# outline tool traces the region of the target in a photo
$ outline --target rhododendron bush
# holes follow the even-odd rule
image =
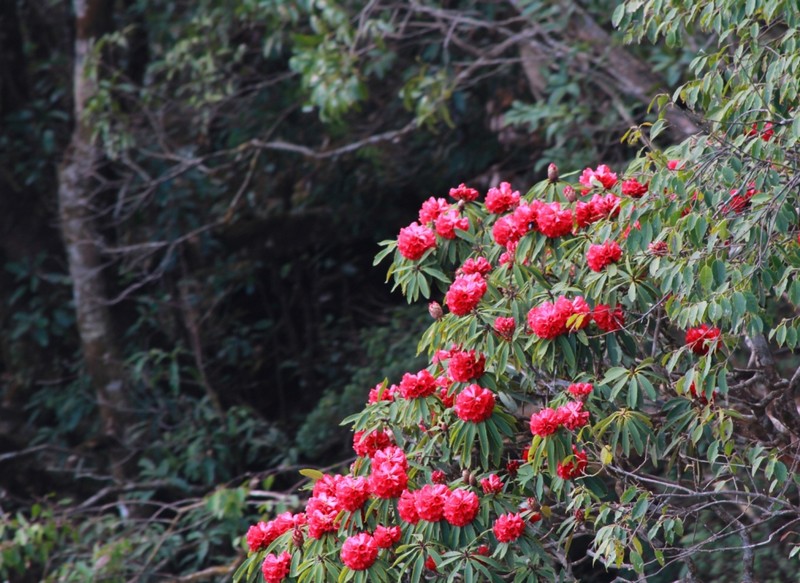
[[[646,150],[625,169],[602,164],[565,173],[550,165],[547,179],[527,190],[504,181],[482,193],[466,184],[430,196],[409,225],[377,255],[376,263],[390,258],[389,277],[410,301],[428,300],[432,323],[418,344],[430,365],[364,389],[365,409],[343,421],[354,430],[355,459],[344,474],[306,471],[312,491],[304,510],[254,525],[247,535],[250,555],[236,575],[239,580],[294,578],[299,581],[419,581],[425,579],[512,581],[574,580],[577,562],[570,549],[576,536],[590,536],[589,561],[634,580],[683,565],[693,570],[693,555],[717,549],[721,540],[740,562],[741,579],[752,580],[755,553],[769,544],[785,543],[779,552],[797,555],[800,526],[797,473],[800,421],[796,400],[800,379],[796,362],[775,357],[794,352],[799,340],[800,272],[797,153],[800,125],[792,102],[783,104],[765,113],[720,126],[667,151]]]

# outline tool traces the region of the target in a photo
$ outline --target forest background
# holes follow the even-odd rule
[[[657,120],[652,100],[689,80],[689,63],[719,35],[698,31],[681,41],[626,46],[610,22],[618,3],[520,0],[427,2],[282,0],[115,1],[11,0],[0,4],[0,517],[0,578],[19,581],[227,580],[245,555],[241,537],[255,517],[298,506],[301,468],[346,466],[352,457],[350,432],[338,422],[361,407],[374,383],[423,366],[415,355],[417,340],[430,321],[423,304],[406,305],[371,264],[380,240],[395,237],[424,200],[464,181],[483,192],[504,180],[522,188],[544,178],[549,163],[576,170],[602,163],[621,169],[649,140],[639,125]],[[701,131],[702,120],[682,104],[664,109],[667,125],[655,144],[663,147]]]

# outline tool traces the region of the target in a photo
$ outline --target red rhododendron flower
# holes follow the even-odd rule
[[[485,199],[485,205],[487,210],[492,213],[499,214],[507,212],[518,205],[520,201],[520,193],[517,191],[512,191],[510,183],[503,182],[497,187],[490,188]]]
[[[413,525],[417,524],[420,519],[416,509],[416,493],[406,490],[401,493],[398,502],[398,513],[401,519],[406,522]]]
[[[382,431],[373,431],[369,433],[361,431],[355,433],[353,439],[353,448],[356,454],[363,457],[372,457],[378,451],[390,445],[394,445],[394,440],[393,433],[387,429]]]
[[[426,559],[424,564],[425,568],[433,572],[438,572],[437,566],[435,560],[432,556],[428,556]]]
[[[745,193],[740,193],[740,190],[735,188],[730,190],[731,197],[728,203],[722,206],[723,212],[728,212],[741,213],[747,209],[750,205],[750,199],[757,193],[754,183],[750,183]]]
[[[604,195],[595,194],[588,204],[591,211],[591,223],[596,222],[602,219],[612,218],[618,215],[620,210],[620,203],[621,199],[612,193]]]
[[[537,227],[540,232],[549,238],[555,238],[567,235],[571,233],[573,228],[573,218],[571,209],[562,209],[558,201],[553,203],[542,205],[537,214]]]
[[[617,174],[613,173],[609,167],[603,164],[598,166],[595,170],[587,168],[583,171],[579,179],[580,184],[588,190],[597,185],[601,186],[605,189],[610,189],[618,182]]]
[[[557,475],[561,478],[565,480],[573,479],[582,475],[583,475],[587,465],[587,453],[578,450],[573,444],[573,455],[569,461],[563,462],[559,462],[557,466]]]
[[[462,182],[457,188],[451,188],[449,191],[449,195],[453,198],[460,201],[472,202],[478,198],[479,192],[475,189],[468,187]]]
[[[469,274],[459,275],[451,285],[445,297],[445,301],[451,313],[459,316],[463,316],[469,314],[476,307],[487,290],[487,285],[482,276],[477,273]]]
[[[495,397],[492,391],[482,388],[476,384],[471,384],[457,395],[455,403],[455,410],[458,417],[462,420],[468,422],[479,423],[489,419],[492,415],[495,403]]]
[[[598,245],[594,244],[590,245],[587,255],[587,262],[589,266],[593,271],[598,272],[602,271],[607,265],[617,262],[621,258],[622,252],[618,244],[614,241],[607,241]]]
[[[439,470],[434,470],[431,474],[431,481],[436,484],[445,484],[447,481],[446,475],[443,471]]]
[[[593,390],[593,385],[590,383],[573,383],[567,389],[570,394],[577,398],[585,397],[589,395]]]
[[[363,532],[347,538],[344,543],[340,553],[340,557],[343,563],[349,568],[354,571],[360,571],[365,570],[372,566],[377,558],[378,550],[378,546],[373,536],[368,533]]]
[[[682,164],[680,160],[674,159],[673,160],[669,160],[667,163],[667,168],[670,170],[676,170],[681,168]]]
[[[324,494],[310,498],[306,506],[306,514],[310,538],[318,539],[328,532],[334,532],[338,529],[339,525],[336,519],[339,513],[338,503],[335,497]]]
[[[369,477],[370,493],[381,499],[397,498],[406,488],[408,481],[408,476],[406,472],[408,464],[405,454],[402,449],[395,446],[389,446],[375,453],[372,462],[372,471]]]
[[[480,484],[482,489],[485,494],[489,494],[498,493],[502,491],[503,487],[503,483],[501,479],[495,474],[490,474],[489,476],[480,480]]]
[[[314,484],[312,492],[312,496],[320,496],[325,495],[335,497],[336,487],[340,481],[345,477],[338,474],[325,474],[322,478],[318,479]]]
[[[496,317],[494,324],[494,330],[501,338],[508,341],[512,340],[516,325],[513,317]]]
[[[534,334],[544,339],[551,339],[568,332],[567,323],[572,316],[577,313],[585,314],[585,303],[582,299],[571,301],[562,296],[553,303],[545,302],[531,309],[527,317],[528,326]],[[585,322],[576,320],[573,324],[572,331],[585,327]]]
[[[571,313],[568,319],[566,325],[568,331],[575,332],[583,329],[587,327],[591,320],[591,309],[582,296],[578,296],[571,301],[572,307]]]
[[[416,491],[415,504],[418,516],[422,519],[431,522],[437,522],[443,518],[444,509],[444,505],[450,493],[449,489],[446,485],[440,484],[428,484]]]
[[[456,397],[455,393],[450,394],[448,388],[444,387],[440,389],[438,394],[443,406],[446,408],[450,408],[454,406]]]
[[[764,126],[762,131],[759,131],[758,124],[757,122],[752,124],[751,130],[747,132],[747,136],[754,136],[759,135],[763,141],[770,141],[774,135],[773,124],[772,122],[765,122]]]
[[[382,401],[392,402],[398,389],[397,385],[393,385],[384,388],[383,384],[379,383],[374,388],[370,390],[368,398],[368,404],[373,404]]]
[[[461,217],[457,211],[452,210],[442,213],[435,221],[435,228],[438,235],[445,239],[455,239],[455,229],[464,230],[468,230],[470,225],[468,217]]]
[[[556,432],[562,423],[561,415],[557,411],[550,408],[545,408],[537,413],[532,415],[530,421],[530,429],[532,434],[542,437],[548,436]]]
[[[525,522],[519,513],[508,513],[500,516],[496,519],[493,525],[493,531],[498,541],[502,543],[512,542],[518,539],[523,533],[525,529]]]
[[[648,253],[653,256],[662,257],[667,255],[669,251],[667,243],[664,241],[659,241],[648,244]]]
[[[444,505],[444,516],[448,523],[456,527],[463,527],[472,522],[475,518],[479,510],[480,505],[478,496],[472,492],[462,488],[451,491],[448,495]]]
[[[445,199],[431,197],[423,203],[419,213],[419,222],[423,225],[433,222],[441,215],[451,210],[449,205]]]
[[[387,527],[382,525],[378,525],[373,533],[373,538],[379,548],[389,548],[401,540],[402,532],[400,526]]]
[[[268,540],[269,533],[268,524],[262,521],[254,525],[251,525],[248,530],[246,536],[248,547],[250,552],[254,552],[266,548],[272,541]]]
[[[492,228],[492,236],[497,245],[504,247],[507,247],[511,244],[518,242],[524,233],[519,232],[516,228],[515,224],[511,215],[505,215],[507,216],[500,217],[494,224]]]
[[[613,310],[607,304],[599,304],[593,309],[592,317],[594,321],[600,329],[606,332],[614,332],[623,328],[625,324],[624,315],[620,306],[616,306]]]
[[[696,354],[701,356],[708,354],[709,350],[715,350],[721,333],[719,328],[715,327],[711,327],[706,324],[704,324],[699,327],[689,329],[686,333],[686,345]]]
[[[587,424],[590,415],[588,411],[583,411],[583,401],[572,401],[558,408],[557,413],[560,416],[562,424],[569,430],[575,430]]]
[[[491,271],[492,267],[486,258],[482,257],[478,257],[474,259],[472,258],[467,259],[462,265],[457,272],[459,274],[467,274],[478,273],[484,277]]]
[[[336,498],[340,510],[353,512],[361,508],[369,497],[369,489],[368,480],[363,477],[356,477],[346,476],[338,484],[336,490]]]
[[[647,193],[648,188],[648,184],[641,184],[635,179],[631,179],[623,181],[621,189],[622,194],[634,198],[640,198]]]
[[[408,399],[427,397],[435,392],[437,387],[436,380],[428,371],[423,369],[416,374],[404,373],[398,389],[403,398]]]
[[[486,358],[484,354],[476,355],[475,349],[468,351],[458,351],[451,354],[448,365],[449,376],[456,382],[464,382],[478,378],[484,374],[484,370]]]
[[[709,400],[706,396],[704,391],[698,392],[696,385],[693,380],[689,387],[689,391],[693,398],[697,399],[704,405],[709,405]],[[711,395],[711,402],[713,402],[717,394],[716,388]]]
[[[428,249],[434,248],[436,245],[435,233],[430,229],[415,222],[407,227],[401,229],[399,234],[397,243],[400,254],[407,259],[414,261],[420,259]]]
[[[269,554],[265,557],[261,567],[262,573],[265,579],[266,583],[279,583],[290,574],[291,556],[288,552],[283,552],[279,555]]]
[[[506,464],[506,470],[512,478],[515,477],[520,466],[521,465],[520,460],[508,460]]]

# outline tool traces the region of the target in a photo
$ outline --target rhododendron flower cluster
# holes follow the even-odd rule
[[[493,525],[493,531],[499,543],[508,543],[517,540],[524,532],[526,524],[519,513],[508,513],[500,516],[496,519]]]
[[[430,229],[415,222],[407,227],[401,229],[397,241],[398,249],[401,255],[407,259],[414,261],[418,260],[424,255],[426,251],[436,246],[436,238],[435,233]]]
[[[516,327],[515,321],[513,317],[497,317],[494,322],[494,330],[501,338],[508,341],[512,340]]]
[[[598,185],[605,189],[609,189],[616,185],[618,178],[616,173],[612,172],[610,168],[605,164],[601,164],[594,171],[590,168],[585,168],[579,179],[580,184],[585,187],[587,191]]]
[[[456,382],[466,382],[473,379],[477,379],[484,374],[486,358],[483,354],[476,355],[475,349],[468,351],[455,351],[450,354],[448,365],[449,376]]]
[[[449,210],[439,215],[435,221],[435,226],[436,234],[445,239],[453,240],[456,236],[455,229],[467,231],[469,228],[469,219],[460,215],[457,210]]]
[[[630,179],[623,181],[621,191],[623,195],[633,198],[641,198],[648,190],[648,184],[641,184],[637,179]]]
[[[285,512],[268,522],[259,522],[255,525],[250,526],[246,535],[248,546],[251,552],[257,551],[266,548],[280,536],[292,528],[305,524],[306,520],[305,514],[293,514],[290,512]]]
[[[602,271],[609,264],[617,262],[621,258],[622,252],[620,246],[614,241],[607,241],[601,244],[591,244],[587,253],[587,264],[593,271],[598,272]]]
[[[377,558],[379,548],[373,536],[365,532],[347,538],[342,546],[340,556],[342,561],[346,566],[354,571],[360,571],[365,570],[372,566]]]
[[[480,502],[478,497],[475,493],[463,488],[459,488],[450,492],[446,499],[444,506],[444,517],[450,525],[457,527],[463,527],[473,522],[480,508]]]
[[[390,445],[394,444],[394,438],[392,432],[386,428],[386,430],[369,432],[361,431],[355,433],[353,439],[353,448],[356,454],[363,457],[372,457],[378,451]]]
[[[716,349],[721,332],[719,328],[710,326],[706,324],[702,324],[701,326],[689,329],[686,333],[686,344],[692,352],[698,355],[705,355]]]
[[[280,555],[268,554],[263,561],[261,569],[266,583],[279,583],[290,574],[291,556],[288,552],[282,552]]]
[[[617,305],[613,309],[609,306],[605,304],[598,304],[592,312],[592,318],[599,328],[605,332],[615,332],[621,329],[625,326],[625,320],[621,306]]]
[[[445,297],[445,301],[450,312],[458,316],[465,316],[475,309],[487,290],[487,285],[482,276],[478,273],[458,275],[450,287]]]
[[[552,339],[560,335],[577,331],[586,327],[589,323],[590,308],[583,298],[579,296],[571,301],[562,296],[552,303],[545,302],[531,309],[528,314],[527,319],[529,329],[537,336],[543,339]]]
[[[567,389],[570,394],[577,398],[583,398],[589,395],[593,390],[593,385],[590,383],[573,383]]]
[[[399,386],[398,391],[403,398],[407,399],[422,398],[433,394],[437,388],[437,384],[436,380],[429,371],[423,369],[416,374],[406,373],[403,376]]]
[[[345,476],[336,484],[336,497],[338,508],[346,511],[353,512],[361,508],[370,496],[368,480],[364,477],[357,477]]]
[[[390,446],[374,454],[372,461],[372,469],[369,480],[370,493],[379,498],[386,499],[398,497],[406,488],[408,481],[407,469],[408,463],[404,451],[397,446]]]
[[[478,257],[476,258],[468,258],[456,272],[458,274],[470,274],[477,273],[484,277],[486,277],[493,267],[485,257]]]
[[[501,479],[495,474],[490,474],[488,477],[481,479],[480,484],[482,489],[485,494],[489,494],[501,492],[503,488],[503,483]]]
[[[495,404],[495,397],[493,392],[487,389],[482,388],[476,384],[471,384],[457,395],[455,402],[455,410],[458,418],[466,422],[479,423],[483,422],[491,417]]]
[[[586,452],[578,451],[574,445],[573,447],[573,454],[570,459],[558,463],[557,468],[557,475],[564,480],[574,479],[583,475],[588,464]]]
[[[451,188],[449,191],[449,196],[459,201],[471,202],[476,200],[479,196],[479,192],[475,189],[468,187],[462,182],[457,188]]]
[[[562,425],[570,430],[578,429],[588,423],[590,413],[583,410],[583,401],[572,401],[555,409],[549,408],[545,408],[531,416],[530,423],[530,429],[532,434],[536,436],[545,437],[554,434]]]
[[[520,201],[520,193],[512,190],[510,183],[503,182],[497,187],[490,188],[486,195],[485,204],[488,211],[497,214],[503,213],[516,207]]]
[[[384,549],[392,547],[395,544],[399,542],[402,536],[402,531],[400,526],[387,527],[382,525],[378,525],[373,533],[373,537],[378,547]]]

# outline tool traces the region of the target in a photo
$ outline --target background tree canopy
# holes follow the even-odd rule
[[[519,0],[427,2],[284,0],[116,1],[14,0],[0,4],[0,295],[0,578],[17,581],[227,580],[245,556],[240,539],[256,514],[298,507],[298,468],[347,466],[352,457],[350,432],[339,421],[358,410],[376,382],[425,365],[416,354],[417,340],[431,321],[423,309],[392,293],[372,264],[379,240],[394,238],[423,201],[465,181],[483,192],[503,180],[522,185],[544,179],[550,161],[574,170],[601,162],[621,167],[643,147],[663,148],[719,124],[767,119],[747,91],[725,93],[767,60],[765,53],[735,51],[781,39],[798,24],[778,17],[790,3],[723,0],[698,3],[692,12],[681,2],[583,2]],[[784,104],[797,101],[796,61],[766,74]],[[654,41],[627,46],[612,24],[612,15],[629,37]],[[723,567],[709,560],[704,574],[710,579]],[[796,115],[784,107],[786,125]]]

